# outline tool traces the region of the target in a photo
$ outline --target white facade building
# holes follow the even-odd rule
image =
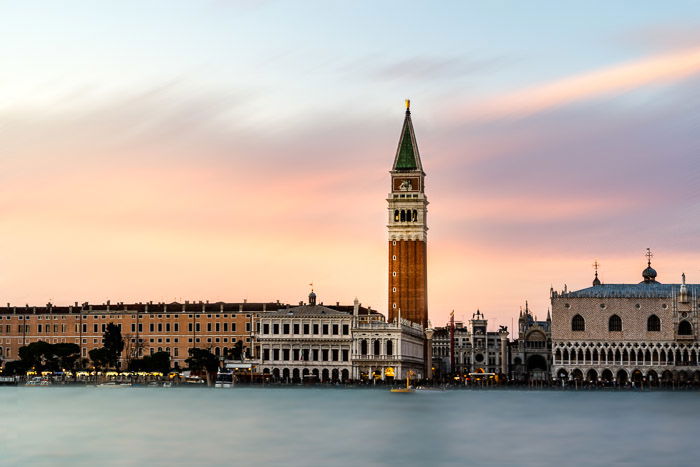
[[[352,356],[353,378],[357,380],[372,379],[384,379],[388,378],[403,379],[407,377],[410,370],[412,379],[424,379],[424,332],[421,325],[404,319],[399,318],[391,323],[384,322],[356,323],[353,327],[353,347]]]
[[[351,359],[352,339],[351,331],[354,315],[316,304],[316,295],[312,292],[309,297],[309,304],[267,313],[260,315],[257,341],[260,347],[260,362],[257,368],[264,374],[269,374],[276,380],[286,382],[319,381],[345,381],[350,379],[352,367]]]

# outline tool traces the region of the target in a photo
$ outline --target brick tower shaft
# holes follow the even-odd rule
[[[425,178],[412,124],[409,104],[407,100],[407,108],[397,151],[391,173],[391,191],[388,196],[388,230],[389,238],[388,247],[389,255],[388,300],[389,320],[392,321],[400,316],[427,327],[428,323],[427,290],[427,210],[428,202],[424,192],[424,182]]]

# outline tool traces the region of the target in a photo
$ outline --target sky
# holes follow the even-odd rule
[[[493,324],[510,324],[526,301],[540,320],[547,315],[550,289],[589,287],[597,259],[603,283],[638,283],[649,246],[661,282],[700,281],[700,6],[695,2],[584,2],[236,1],[0,1],[0,300],[14,305],[77,302],[205,300],[298,302],[306,299],[311,282],[324,303],[359,301],[380,311],[387,312],[387,199],[389,175],[408,97],[424,169],[429,206],[428,263],[429,313],[433,325],[444,325],[451,310],[463,321],[479,308]]]

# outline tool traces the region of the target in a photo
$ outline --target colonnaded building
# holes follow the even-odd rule
[[[647,268],[642,271],[642,281],[638,283],[602,284],[597,273],[591,287],[573,291],[551,292],[553,357],[552,376],[564,380],[593,381],[603,380],[624,384],[630,381],[656,384],[660,382],[700,382],[700,367],[697,362],[700,355],[698,304],[699,284],[686,284],[685,274],[680,275],[681,283],[663,284],[657,281],[657,272],[651,267],[651,254],[648,250]]]

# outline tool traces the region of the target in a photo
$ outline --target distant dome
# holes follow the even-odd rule
[[[313,289],[309,295],[309,305],[316,305],[316,299],[317,297]]]
[[[655,269],[654,269],[649,265],[642,273],[644,280],[645,284],[646,283],[656,282],[657,273]]]
[[[594,279],[592,283],[593,286],[600,286],[601,284],[601,282],[596,274]]]

